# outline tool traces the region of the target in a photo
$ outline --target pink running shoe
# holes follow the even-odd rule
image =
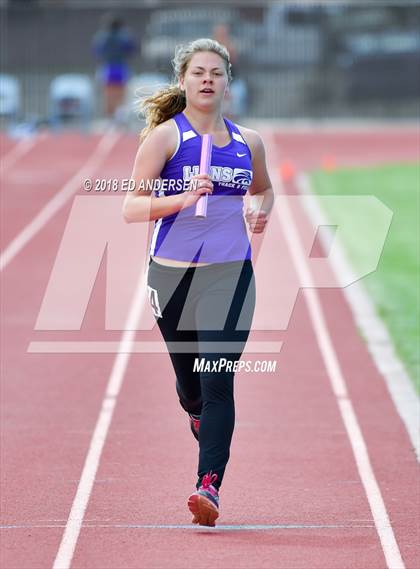
[[[189,509],[194,516],[192,522],[200,525],[213,527],[215,526],[215,522],[219,515],[219,499],[218,490],[211,484],[217,480],[217,474],[213,474],[211,471],[203,477],[200,487],[188,498],[188,505]]]

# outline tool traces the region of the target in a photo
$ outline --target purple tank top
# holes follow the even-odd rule
[[[237,126],[227,119],[223,118],[231,136],[231,142],[222,148],[213,145],[211,161],[211,176],[213,183],[213,194],[208,196],[207,218],[195,218],[195,205],[184,209],[179,212],[156,220],[150,247],[150,254],[165,258],[189,262],[218,263],[251,259],[251,250],[243,214],[243,199],[252,181],[253,171],[250,151]],[[166,163],[160,175],[162,182],[162,189],[155,191],[154,195],[160,197],[184,191],[183,185],[199,172],[202,137],[195,131],[183,113],[179,113],[173,117],[178,129],[178,144],[175,153]]]

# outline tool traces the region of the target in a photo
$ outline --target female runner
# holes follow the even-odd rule
[[[176,377],[176,388],[181,406],[189,415],[190,427],[199,444],[198,477],[195,491],[187,501],[195,524],[214,526],[219,513],[219,492],[228,460],[235,419],[234,388],[235,363],[240,359],[249,334],[255,305],[255,288],[250,245],[243,213],[243,196],[247,193],[261,196],[262,204],[258,210],[247,209],[245,217],[251,232],[262,233],[273,203],[273,192],[267,171],[262,140],[255,131],[235,124],[222,116],[221,108],[231,77],[229,54],[224,46],[211,39],[199,39],[177,48],[173,61],[176,83],[145,99],[143,103],[146,124],[135,160],[132,176],[136,183],[136,191],[127,193],[123,214],[127,222],[156,221],[151,242],[148,281],[149,299],[159,327],[168,349]],[[212,134],[211,175],[199,173],[202,134]],[[202,218],[195,216],[197,200],[208,194],[207,216]],[[158,190],[148,191],[146,183],[157,179],[161,184]]]

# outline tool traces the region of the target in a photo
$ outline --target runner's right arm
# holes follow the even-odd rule
[[[156,127],[151,131],[139,147],[135,160],[131,178],[135,183],[135,190],[127,192],[123,206],[123,216],[126,222],[137,222],[152,221],[176,213],[182,209],[195,204],[201,195],[211,193],[213,187],[210,177],[205,174],[196,175],[191,179],[200,181],[200,186],[193,190],[185,192],[177,192],[173,195],[157,197],[151,192],[141,188],[147,188],[147,181],[158,180],[166,162],[174,154],[177,143],[177,134],[176,127],[173,121],[168,121]]]

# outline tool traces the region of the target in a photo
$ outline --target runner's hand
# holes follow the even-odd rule
[[[191,177],[191,187],[196,189],[193,189],[186,191],[182,194],[183,200],[183,208],[191,206],[195,204],[202,195],[209,194],[213,193],[213,184],[209,175],[205,174],[199,174]]]

